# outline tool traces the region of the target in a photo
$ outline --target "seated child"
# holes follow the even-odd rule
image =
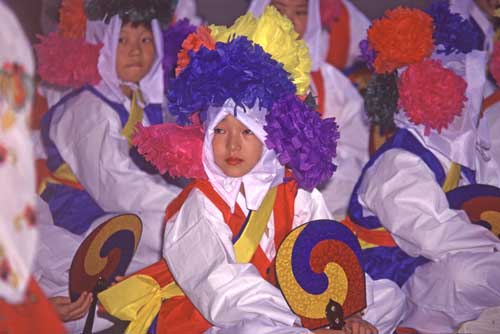
[[[170,108],[180,124],[185,124],[191,115],[201,109],[204,132],[198,164],[202,163],[206,179],[196,179],[167,208],[164,253],[168,267],[160,263],[140,273],[154,278],[150,291],[158,291],[160,286],[171,287],[172,276],[182,291],[165,297],[155,327],[157,333],[304,333],[310,332],[301,326],[300,320],[290,309],[280,291],[274,284],[273,262],[278,248],[286,234],[295,227],[315,219],[329,218],[330,214],[321,195],[313,186],[330,177],[335,168],[332,161],[338,136],[335,121],[330,118],[321,120],[318,114],[295,95],[303,95],[308,88],[310,61],[304,41],[299,40],[289,21],[269,6],[257,21],[251,14],[244,15],[230,28],[211,26],[209,35],[201,28],[186,40],[185,47],[190,47],[188,63],[179,73],[169,89]],[[404,297],[395,284],[387,280],[373,281],[366,275],[367,307],[362,317],[356,316],[347,320],[346,330],[355,333],[392,333],[404,313]],[[162,160],[160,148],[167,135],[154,128],[145,130],[137,140],[140,151],[150,158]],[[254,212],[259,213],[265,205],[269,207],[268,214],[260,217],[266,224],[261,233],[255,234],[251,245],[239,248],[235,244],[243,225],[257,223],[248,216]],[[107,311],[132,309],[119,290],[111,291],[128,285],[127,279],[99,296]],[[316,333],[336,333],[332,330],[318,329]],[[154,299],[146,295],[133,301]],[[139,281],[152,281],[142,276]],[[292,169],[289,175],[284,165]],[[134,305],[134,310],[140,310],[141,306]],[[131,286],[129,291],[138,291]]]
[[[297,32],[304,39],[307,44],[312,61],[311,84],[311,90],[314,96],[317,96],[319,108],[322,118],[335,117],[341,136],[338,144],[337,155],[333,162],[339,167],[331,179],[318,187],[325,199],[329,209],[335,219],[341,220],[346,216],[348,203],[353,187],[359,176],[363,165],[368,161],[369,131],[369,123],[364,113],[363,100],[359,93],[349,80],[341,72],[326,61],[326,56],[322,49],[326,43],[324,39],[320,16],[320,0],[312,0],[295,1],[289,0],[275,1],[263,0],[253,0],[248,10],[257,16],[261,15],[265,6],[271,4],[292,21]],[[369,26],[367,21],[365,29]]]
[[[87,6],[88,20],[99,20],[104,23],[105,29],[96,69],[86,69],[98,72],[100,78],[94,85],[85,85],[70,92],[44,115],[42,129],[42,135],[47,155],[47,164],[52,174],[43,186],[41,197],[47,204],[51,214],[42,216],[41,235],[35,274],[48,296],[68,296],[68,272],[75,250],[92,230],[103,222],[122,213],[136,213],[142,220],[142,236],[129,270],[135,271],[159,259],[161,255],[164,211],[167,205],[179,192],[178,188],[165,182],[161,175],[148,173],[143,162],[134,155],[129,142],[137,124],[158,124],[164,121],[165,106],[162,63],[163,43],[160,22],[165,24],[169,21],[170,6],[168,2],[146,1],[137,6],[135,1],[117,3],[122,7],[108,6],[108,1],[91,1]],[[81,333],[84,319],[65,323],[69,331]],[[68,308],[69,298],[65,303],[56,303],[62,311]],[[97,318],[95,329],[99,329],[101,318]],[[75,320],[75,316],[69,316],[64,320]]]
[[[496,278],[500,273],[500,240],[484,227],[472,223],[464,212],[450,207],[446,193],[458,186],[476,183],[475,175],[478,135],[477,127],[485,76],[486,52],[481,51],[481,34],[471,22],[450,11],[446,2],[432,4],[427,13],[416,9],[400,8],[387,12],[384,18],[375,21],[368,32],[369,42],[376,53],[374,64],[377,74],[369,85],[372,106],[384,112],[377,115],[378,120],[388,120],[394,117],[397,128],[394,136],[379,149],[367,164],[354,190],[349,209],[353,229],[370,237],[377,235],[379,242],[364,250],[365,270],[374,278],[390,278],[401,286],[408,298],[409,309],[404,324],[426,333],[454,332],[462,322],[476,318],[484,308],[500,305],[500,284]],[[442,31],[452,31],[460,26],[462,37],[459,41],[448,38]]]

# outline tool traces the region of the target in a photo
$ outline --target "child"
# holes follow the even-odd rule
[[[42,135],[48,156],[47,164],[52,173],[41,192],[41,196],[47,203],[52,217],[45,215],[42,219],[47,222],[40,227],[42,234],[36,276],[49,296],[67,296],[68,272],[75,251],[82,241],[92,230],[103,222],[121,213],[136,213],[143,221],[142,237],[129,270],[134,271],[160,258],[164,211],[167,204],[178,192],[178,188],[165,182],[160,175],[149,174],[130,149],[130,138],[137,124],[156,124],[163,123],[164,109],[162,58],[163,47],[160,22],[169,23],[170,4],[156,1],[144,2],[137,6],[135,1],[118,3],[121,7],[108,6],[108,1],[92,1],[86,6],[90,20],[100,20],[106,23],[97,68],[88,68],[87,71],[97,71],[101,78],[93,85],[86,85],[73,91],[64,97],[43,117]],[[67,322],[67,328],[73,332],[81,332],[84,322],[80,320]],[[103,318],[97,318],[95,329],[103,328]],[[61,307],[61,312],[70,304],[67,298]],[[64,320],[74,320],[78,316],[72,315]],[[72,51],[85,53],[85,48]]]
[[[333,119],[321,120],[318,114],[303,103],[295,94],[304,94],[308,87],[309,57],[303,41],[299,41],[289,21],[281,16],[273,7],[268,7],[257,21],[249,14],[239,18],[232,28],[210,26],[211,35],[202,35],[203,29],[186,39],[185,48],[190,46],[188,64],[180,72],[170,87],[169,96],[171,110],[182,125],[200,108],[204,129],[201,160],[207,180],[197,180],[185,189],[167,208],[164,255],[171,273],[158,275],[160,265],[141,272],[154,278],[151,291],[156,291],[174,278],[183,293],[170,295],[161,307],[156,326],[157,333],[303,333],[309,331],[300,326],[299,318],[292,313],[280,292],[273,284],[273,262],[280,243],[291,229],[312,220],[331,217],[321,196],[313,186],[330,177],[334,168],[332,160],[338,134]],[[386,280],[376,282],[367,277],[367,308],[363,317],[354,317],[347,321],[347,330],[362,333],[391,333],[403,315],[404,300],[401,293],[393,283]],[[268,207],[267,215],[260,217],[267,227],[254,236],[252,245],[239,250],[233,245],[247,217],[253,212],[262,212],[262,207]],[[150,129],[138,139],[140,151],[150,158],[156,156],[160,165],[159,145],[166,139],[161,134],[154,140],[155,129]],[[119,297],[124,294],[116,291],[114,301],[111,295],[99,297],[108,311],[121,308],[110,304],[123,302],[123,311],[131,307]],[[134,297],[134,301],[153,299],[146,294],[142,299]],[[316,333],[335,333],[330,330],[322,329]],[[285,164],[293,171],[286,176]],[[140,310],[141,306],[135,304],[133,310]]]
[[[264,8],[269,2],[293,22],[296,31],[306,42],[312,59],[311,88],[313,95],[317,96],[319,108],[322,118],[335,117],[341,134],[338,147],[338,154],[334,161],[339,166],[334,176],[319,188],[323,195],[330,211],[335,219],[342,220],[346,215],[348,202],[354,185],[360,174],[362,167],[368,159],[369,131],[369,124],[364,114],[363,99],[348,79],[338,70],[326,62],[325,55],[322,49],[325,44],[324,37],[325,32],[322,30],[320,16],[320,0],[292,1],[290,0],[280,1],[254,0],[248,10],[257,16],[261,15]]]
[[[471,223],[464,212],[450,208],[445,193],[460,185],[475,184],[475,164],[477,152],[477,125],[483,89],[486,53],[481,50],[481,34],[471,22],[450,11],[445,1],[430,6],[427,14],[419,10],[400,8],[387,12],[384,18],[374,22],[368,33],[370,45],[376,53],[374,64],[377,74],[371,87],[376,106],[394,114],[397,129],[394,137],[381,147],[366,165],[353,193],[349,209],[353,229],[385,241],[364,250],[365,270],[375,278],[390,278],[399,284],[408,297],[408,312],[404,324],[426,333],[452,332],[463,322],[477,317],[484,308],[500,305],[500,285],[498,281],[500,257],[498,238],[481,226]],[[449,38],[457,28],[462,29],[460,42]],[[390,118],[386,115],[379,115],[379,120]]]

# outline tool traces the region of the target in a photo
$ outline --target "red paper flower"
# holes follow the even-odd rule
[[[96,85],[101,79],[97,69],[98,58],[100,49],[103,45],[97,45],[86,43],[84,39],[64,38],[55,33],[51,33],[47,37],[39,36],[41,42],[35,46],[38,62],[38,73],[44,81],[59,86],[71,88],[76,88],[86,84]]]
[[[188,36],[183,42],[181,51],[179,51],[176,72],[176,77],[189,63],[190,59],[189,55],[189,51],[197,52],[201,46],[203,46],[210,50],[215,50],[215,42],[212,38],[210,34],[210,30],[208,27],[200,26],[196,31]]]
[[[419,62],[432,54],[434,47],[432,35],[433,33],[433,22],[432,17],[420,10],[399,7],[386,12],[385,17],[374,22],[368,31],[368,38],[371,46],[376,52],[377,56],[375,60],[374,65],[376,72],[381,73],[391,72],[399,67]]]
[[[189,126],[181,126],[171,123],[165,123],[163,124],[146,127],[139,125],[137,129],[137,133],[132,140],[133,145],[137,147],[140,154],[157,168],[161,174],[167,172],[174,177],[199,178],[207,179],[202,162],[202,150],[204,135],[203,130],[200,124]]]
[[[434,129],[439,132],[453,121],[454,117],[460,115],[466,100],[465,92],[467,85],[463,78],[457,75],[451,70],[444,68],[438,60],[426,60],[421,63],[410,65],[400,77],[398,84],[400,97],[399,102],[400,106],[404,109],[410,121],[418,125],[422,123],[425,127],[425,135],[430,135],[430,129]]]
[[[87,17],[86,19],[84,4],[84,0],[63,0],[59,11],[60,17],[59,28],[59,32],[63,37],[72,38],[85,38]]]

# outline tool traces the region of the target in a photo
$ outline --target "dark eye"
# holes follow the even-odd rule
[[[253,131],[250,130],[250,129],[246,129],[241,132],[245,135],[254,135]]]
[[[297,11],[296,14],[298,16],[306,16],[308,15],[308,11]]]
[[[149,43],[153,42],[153,38],[151,37],[143,37],[142,40],[143,43]]]
[[[119,37],[118,41],[121,45],[122,44],[125,42],[125,38],[123,37]]]
[[[214,134],[224,134],[225,132],[226,131],[222,128],[214,128]]]

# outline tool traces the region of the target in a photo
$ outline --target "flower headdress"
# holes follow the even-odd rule
[[[422,124],[425,128],[425,135],[429,135],[432,129],[440,133],[461,113],[467,99],[465,95],[467,83],[452,70],[445,68],[439,60],[429,60],[440,55],[462,54],[481,49],[484,37],[481,31],[474,22],[450,11],[448,1],[434,1],[426,11],[400,7],[386,12],[383,18],[374,21],[368,32],[368,39],[359,44],[364,57],[374,69],[376,73],[368,85],[365,100],[365,108],[372,122],[381,126],[383,131],[395,128],[394,115],[400,109],[404,110],[409,120],[417,125]]]
[[[290,168],[299,186],[309,190],[330,178],[336,167],[332,162],[339,136],[334,119],[324,120],[298,96],[305,93],[309,84],[310,59],[304,42],[298,39],[290,21],[282,16],[272,7],[267,7],[263,15],[257,20],[250,13],[238,19],[230,28],[214,26],[199,29],[184,41],[178,64],[182,67],[176,78],[170,84],[168,97],[170,104],[169,108],[179,125],[187,125],[200,111],[201,121],[205,119],[207,110],[227,106],[227,101],[231,101],[235,114],[244,113],[251,109],[256,113],[261,113],[260,119],[266,119],[262,127],[266,133],[265,144],[269,150],[274,150],[280,163]],[[158,130],[153,127],[142,130],[134,141],[142,154],[156,166],[165,168],[164,158],[170,154],[157,152],[155,141],[164,142],[164,135],[172,125],[162,125],[166,130],[156,138],[150,134]],[[195,161],[178,161],[196,167],[201,164],[201,156]],[[197,138],[202,136],[201,126]],[[187,176],[194,176],[188,170]]]

